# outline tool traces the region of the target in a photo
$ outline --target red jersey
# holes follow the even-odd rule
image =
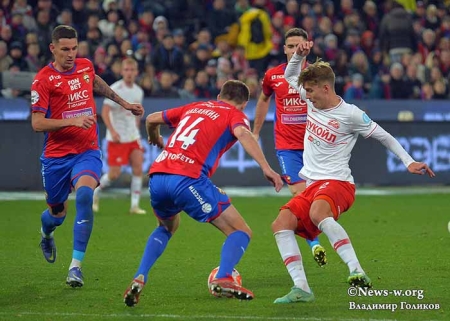
[[[77,58],[73,67],[70,71],[64,72],[60,72],[55,69],[51,63],[41,69],[35,77],[31,87],[31,111],[45,113],[45,118],[56,119],[66,119],[78,117],[86,115],[96,115],[96,109],[93,91],[93,86],[95,75],[95,71],[91,61],[84,58]],[[80,128],[71,126],[54,131],[45,133],[45,138],[43,152],[43,157],[61,157],[71,154],[79,154],[88,150],[99,149],[98,132],[98,126],[93,126],[87,130]]]
[[[275,99],[276,107],[274,121],[274,129],[275,149],[280,150],[304,150],[304,138],[306,126],[307,108],[306,102],[301,99],[298,91],[290,86],[284,77],[284,72],[287,64],[285,63],[266,71],[262,84],[262,90],[265,96],[270,96],[275,92]]]
[[[237,140],[233,133],[234,128],[238,126],[243,126],[250,131],[250,123],[247,117],[244,113],[233,106],[221,101],[208,101],[204,102],[196,102],[180,107],[163,111],[163,115],[164,121],[172,128],[176,129],[169,138],[164,149],[151,166],[149,174],[158,173],[166,173],[182,175],[193,178],[197,178],[203,175],[210,177],[216,170],[220,157],[229,149],[234,145]]]

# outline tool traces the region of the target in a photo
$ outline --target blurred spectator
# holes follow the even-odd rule
[[[0,30],[0,40],[4,42],[9,46],[11,42],[15,41],[14,40],[12,37],[12,30],[10,25],[4,25]]]
[[[436,35],[434,31],[430,29],[425,29],[422,34],[422,38],[418,46],[418,50],[422,56],[422,63],[423,63],[427,60],[428,55],[436,49],[436,45],[435,41],[436,39]]]
[[[52,56],[50,51],[48,47],[51,42],[51,36],[53,28],[55,27],[54,22],[57,20],[55,16],[55,20],[51,20],[51,15],[49,10],[45,9],[42,9],[37,12],[36,20],[37,24],[37,28],[36,32],[38,36],[40,48],[41,51],[45,57],[46,60],[50,60]],[[38,0],[38,4],[42,1],[48,1],[46,0]]]
[[[350,85],[345,89],[343,100],[351,102],[355,100],[360,100],[364,98],[364,88],[363,90],[364,79],[362,75],[358,73],[356,73],[351,76],[352,81]]]
[[[425,83],[422,85],[421,94],[421,99],[424,100],[429,100],[433,99],[434,93],[434,91],[432,85],[429,83]]]
[[[55,22],[57,18],[60,13],[60,11],[56,5],[54,4],[52,0],[37,0],[37,5],[35,9],[35,14],[41,10],[49,12],[49,17],[50,21]]]
[[[184,82],[182,89],[179,90],[179,94],[180,98],[185,99],[189,99],[193,100],[196,98],[195,93],[195,83],[194,79],[190,78],[187,78]]]
[[[184,70],[184,63],[183,52],[179,49],[175,47],[174,42],[173,35],[167,34],[164,38],[161,44],[156,47],[155,48],[152,55],[152,63],[155,68],[156,73],[160,73],[164,70],[169,70],[176,74],[176,81],[183,76]]]
[[[339,50],[336,55],[336,58],[334,62],[333,61],[334,66],[335,78],[335,89],[337,94],[341,96],[345,95],[344,94],[344,89],[346,85],[350,80],[350,78],[347,65],[348,65],[349,61],[348,60],[348,54],[343,50]]]
[[[13,62],[12,58],[8,55],[8,48],[7,44],[3,41],[0,40],[0,72],[2,72],[8,70],[10,66]]]
[[[195,79],[195,83],[196,85],[194,93],[197,98],[203,98],[210,99],[214,98],[214,92],[213,88],[210,87],[209,82],[209,77],[206,71],[199,71],[196,76]]]
[[[232,25],[237,22],[237,18],[234,12],[226,8],[225,4],[225,0],[213,0],[213,8],[208,14],[206,25],[210,32],[213,40],[218,40],[217,37],[225,38],[227,40],[228,33],[229,33]]]
[[[370,88],[370,85],[372,81],[372,76],[367,57],[363,51],[357,51],[352,57],[350,61],[349,70],[350,75],[358,73],[359,74],[363,77],[364,81],[364,89],[367,93]]]
[[[379,22],[377,7],[374,1],[368,0],[364,3],[362,15],[362,20],[365,24],[365,28],[367,31],[371,31],[375,38],[378,34],[380,21]]]
[[[117,10],[108,10],[105,18],[100,20],[98,24],[99,29],[100,29],[103,36],[107,39],[112,39],[114,35],[114,31],[116,27],[120,24],[119,21],[119,14]]]
[[[40,55],[40,48],[38,44],[39,43],[31,43],[27,45],[27,53],[25,59],[27,63],[28,67],[28,71],[33,72],[37,72],[44,66],[45,62]]]
[[[28,71],[28,64],[23,56],[23,47],[22,43],[18,41],[14,41],[10,46],[10,50],[9,54],[11,57],[13,61],[12,65],[14,65],[18,67],[20,71]]]
[[[400,61],[400,58],[403,53],[415,51],[417,46],[411,17],[401,4],[394,2],[391,11],[385,14],[381,22],[380,31],[380,47],[384,54],[388,54],[392,63]]]
[[[406,78],[407,86],[412,89],[411,92],[411,96],[407,98],[412,99],[419,99],[420,97],[421,85],[421,81],[417,78],[418,70],[417,66],[416,65],[411,63],[406,68]]]
[[[208,75],[209,79],[209,83],[210,87],[214,87],[216,83],[218,77],[217,72],[217,60],[213,59],[210,59],[207,63],[205,70]]]
[[[105,82],[109,85],[110,85],[117,81],[121,79],[121,67],[122,59],[118,58],[115,58],[109,68],[107,67],[105,71],[101,74],[101,76]]]
[[[143,90],[144,92],[144,96],[147,97],[151,97],[153,96],[154,86],[154,82],[153,78],[150,74],[144,73],[139,82],[139,84]]]
[[[390,95],[391,99],[407,99],[411,97],[413,93],[412,88],[408,86],[408,82],[404,78],[404,68],[400,63],[396,62],[391,65],[390,72],[391,79],[389,84],[390,88]]]
[[[24,97],[28,94],[24,91],[8,88],[4,88],[0,90],[0,96],[6,98],[11,99],[20,97]],[[12,73],[19,72],[21,71],[20,66],[13,64],[7,69]]]
[[[159,77],[159,87],[155,90],[153,91],[152,95],[153,97],[166,98],[180,98],[180,96],[178,90],[173,86],[174,82],[174,76],[172,72],[170,71],[162,71]]]
[[[271,33],[271,23],[269,15],[264,11],[260,9],[252,8],[242,14],[239,20],[241,29],[238,38],[238,44],[245,48],[245,56],[249,63],[250,67],[256,69],[258,72],[259,77],[262,77],[266,69],[268,63],[267,58],[272,48]],[[255,18],[259,20],[259,24],[254,22]]]

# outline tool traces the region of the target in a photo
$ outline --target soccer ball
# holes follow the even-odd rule
[[[211,282],[215,279],[217,272],[218,274],[219,267],[215,267],[211,272],[208,278],[208,289],[210,293],[214,296],[218,297],[222,297],[221,296],[214,293],[211,289]],[[235,282],[241,286],[242,284],[242,278],[239,272],[235,269],[233,269],[232,276]],[[227,297],[231,297],[233,296],[228,296],[224,295]]]

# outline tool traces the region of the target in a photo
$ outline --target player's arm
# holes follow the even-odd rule
[[[162,136],[160,134],[160,128],[161,124],[165,124],[165,122],[163,118],[163,112],[156,112],[147,116],[145,124],[146,124],[146,129],[148,137],[148,142],[152,145],[162,148],[164,148],[164,144]]]
[[[143,115],[144,111],[143,106],[137,103],[130,103],[126,101],[114,92],[106,82],[99,76],[95,74],[94,85],[93,89],[96,93],[110,99],[118,104],[124,108],[131,111],[133,114],[138,116]]]
[[[102,108],[101,115],[104,123],[107,128],[110,132],[112,137],[113,142],[117,142],[116,143],[120,142],[120,136],[114,128],[112,124],[110,116],[111,106],[107,104],[104,104]]]
[[[286,67],[284,75],[287,82],[300,93],[301,89],[298,83],[298,79],[300,74],[302,70],[303,61],[309,53],[311,48],[312,48],[313,42],[309,41],[310,42],[305,42],[298,45],[296,51],[291,58],[288,63]]]
[[[378,140],[382,144],[399,158],[403,163],[410,173],[422,175],[426,173],[431,177],[435,176],[434,172],[429,168],[427,164],[420,162],[416,162],[406,151],[401,145],[392,135],[385,131],[382,127],[378,125],[374,130],[370,136],[371,137]]]
[[[239,141],[242,145],[246,152],[258,163],[267,179],[272,182],[277,192],[283,187],[283,182],[279,174],[273,171],[273,170],[268,163],[257,141],[251,132],[244,126],[236,126],[233,130],[233,134]]]
[[[83,116],[75,118],[65,119],[54,119],[46,118],[44,113],[38,112],[33,112],[31,118],[32,127],[34,131],[39,132],[48,132],[55,131],[59,130],[63,128],[72,126],[87,129],[96,123],[96,116]]]
[[[256,105],[256,106],[254,122],[253,130],[253,134],[257,140],[259,138],[259,134],[263,125],[269,108],[270,100],[270,96],[266,96],[262,91]]]

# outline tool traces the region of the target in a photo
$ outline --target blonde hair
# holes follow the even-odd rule
[[[132,65],[132,66],[137,68],[138,66],[138,64],[136,60],[130,57],[128,57],[122,60],[122,66],[127,65]]]
[[[334,87],[335,81],[335,75],[329,63],[323,61],[319,58],[312,64],[308,65],[301,73],[298,79],[298,86],[302,85],[307,82],[312,82],[313,84],[317,84],[321,83],[326,82],[330,84]]]

